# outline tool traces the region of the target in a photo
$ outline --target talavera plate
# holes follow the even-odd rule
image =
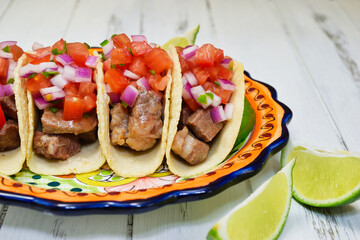
[[[253,176],[260,171],[268,158],[286,145],[289,135],[286,124],[291,118],[292,114],[289,108],[277,100],[277,95],[274,88],[266,84],[253,79],[252,80],[247,72],[245,95],[256,115],[254,128],[243,147],[234,153],[211,171],[195,178],[181,178],[168,171],[165,164],[160,167],[155,174],[139,178],[122,178],[116,175],[106,166],[99,170],[91,173],[60,176],[37,175],[24,168],[20,173],[8,177],[0,175],[0,199],[1,203],[16,205],[55,214],[70,215],[117,213],[128,214],[148,211],[170,203],[174,203],[204,199],[222,191],[230,186]]]

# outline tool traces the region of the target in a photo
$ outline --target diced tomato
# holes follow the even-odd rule
[[[149,72],[149,70],[145,62],[144,61],[143,57],[134,57],[132,62],[129,66],[129,70],[134,73],[140,76],[146,76]]]
[[[0,131],[5,124],[6,122],[5,116],[2,109],[1,104],[0,107]]]
[[[65,41],[62,39],[61,39],[55,43],[52,47],[52,51],[54,49],[60,50],[58,51],[63,51],[64,49]]]
[[[40,89],[48,87],[51,87],[52,85],[48,77],[47,79],[43,74],[39,73],[35,76],[36,77],[31,78],[26,81],[25,86],[29,91],[34,92],[38,92]]]
[[[173,62],[165,50],[158,48],[154,48],[144,56],[144,60],[147,66],[151,69],[155,71],[156,73],[160,73],[172,67],[173,66]]]
[[[184,99],[183,99],[190,109],[194,112],[200,107],[198,103],[197,103],[195,99],[191,98],[186,100]]]
[[[7,80],[7,76],[9,65],[9,60],[5,58],[0,57],[0,84],[1,84],[5,85]]]
[[[164,91],[170,79],[170,77],[169,76],[165,76],[163,77],[162,77],[159,79],[158,80],[155,84],[156,88],[161,91]]]
[[[200,66],[211,67],[221,62],[224,58],[223,50],[216,48],[211,44],[204,44],[204,45],[200,47],[197,51],[195,55],[195,63]]]
[[[152,50],[152,48],[147,42],[143,41],[141,42],[130,42],[128,45],[128,46],[131,50],[132,54],[135,56],[140,56],[145,54]]]
[[[96,88],[96,83],[90,82],[81,82],[79,87],[79,91],[78,92],[80,96],[84,96],[83,97],[88,95],[93,94]]]
[[[36,65],[37,65],[44,62],[49,62],[51,58],[51,54],[50,53],[45,55],[44,55],[36,58],[29,62],[30,63]]]
[[[76,96],[67,96],[65,97],[63,115],[63,119],[68,121],[71,120],[76,120],[81,119],[84,111],[84,105],[83,101],[80,97]]]
[[[25,53],[30,64],[34,59],[42,57],[48,54],[51,54],[51,47],[43,47],[45,48],[40,48],[36,50],[35,51],[34,53],[30,53],[26,52]]]
[[[9,52],[13,54],[13,58],[15,62],[16,61],[17,62],[20,57],[21,57],[24,52],[19,46],[15,45],[11,45],[10,47],[9,45]]]
[[[222,101],[220,101],[224,104],[228,103],[231,97],[232,93],[232,91],[222,89],[222,88],[218,86],[214,83],[209,81],[206,81],[203,85],[204,89],[207,90],[211,91],[220,97],[221,97]]]
[[[120,70],[114,69],[109,69],[105,74],[104,79],[105,83],[107,83],[109,84],[112,91],[116,93],[122,93],[125,89],[130,83],[128,79],[124,76],[123,75]]]
[[[193,73],[197,79],[200,85],[204,84],[206,80],[210,77],[210,73],[209,72],[206,68],[200,67],[198,66],[193,69]]]
[[[96,97],[95,93],[91,93],[93,94],[85,95],[87,96],[83,97],[84,107],[84,113],[88,112],[95,108],[96,106]]]
[[[211,81],[216,81],[218,78],[231,80],[232,76],[233,76],[233,72],[219,64],[213,67],[207,68],[209,69],[210,77]]]
[[[103,62],[103,68],[104,72],[108,71],[111,67],[111,59],[107,59],[107,60]]]
[[[188,61],[181,56],[181,51],[182,53],[183,49],[182,47],[176,47],[176,50],[178,54],[179,59],[182,72],[183,73],[190,71],[195,67],[195,64],[193,62],[189,61]]]
[[[67,46],[67,54],[71,56],[73,59],[76,65],[80,66],[81,67],[86,67],[85,63],[89,54],[88,48],[87,47],[84,43],[76,42],[74,43],[68,43]]]
[[[127,44],[130,43],[130,40],[126,34],[122,33],[122,34],[117,35],[113,37],[112,38],[113,41],[115,46],[118,48],[127,48]]]
[[[129,52],[128,50],[119,48],[118,49],[114,49],[111,54],[111,64],[115,64],[115,65],[131,63],[133,58],[133,57]]]
[[[157,87],[157,82],[159,82],[161,78],[162,78],[160,74],[156,74],[154,75],[150,73],[149,73],[146,78],[147,78],[148,82],[152,89],[157,91],[158,90]]]
[[[71,82],[68,82],[65,86],[64,90],[67,96],[72,95],[70,96],[77,95],[79,91],[79,84]]]

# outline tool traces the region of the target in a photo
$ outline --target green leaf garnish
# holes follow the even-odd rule
[[[122,106],[125,108],[129,107],[128,106],[128,104],[123,101],[121,101]]]
[[[52,72],[41,72],[41,74],[47,78],[54,76],[59,74],[59,72],[54,71]]]
[[[10,49],[9,46],[7,46],[2,49],[2,50],[7,53],[10,53]]]
[[[125,66],[125,64],[118,64],[119,67]]]
[[[10,78],[7,82],[7,84],[11,84],[14,83],[14,78]]]
[[[155,71],[150,69],[151,70],[149,70],[152,75],[155,75]]]
[[[51,53],[56,56],[57,55],[63,54],[62,53],[62,51],[61,51],[56,48],[52,50],[51,49]]]
[[[64,41],[64,45],[63,52],[66,53],[67,53],[67,45],[66,41]]]
[[[105,56],[103,52],[100,53],[100,54],[103,61],[107,61],[106,60]]]
[[[88,113],[86,113],[82,115],[84,116],[82,117],[86,118],[90,117],[90,114]]]
[[[206,94],[203,94],[199,96],[197,100],[197,102],[204,104],[206,104],[207,103]]]
[[[214,97],[214,94],[210,92],[206,92],[205,94],[211,98],[213,101]]]
[[[60,99],[56,100],[50,102],[55,105],[56,105],[64,101],[64,99]]]
[[[91,48],[90,45],[85,42],[84,43],[87,47],[89,50]]]
[[[115,36],[117,36],[117,34],[114,34],[110,37],[113,38]]]
[[[115,64],[111,64],[111,68],[114,69],[116,69],[116,65]]]
[[[59,109],[55,107],[49,107],[49,109],[51,112],[56,113]]]
[[[214,81],[215,85],[220,86],[220,83],[218,81]]]
[[[128,47],[128,50],[131,55],[133,55],[132,51],[130,47]]]
[[[29,78],[33,78],[38,74],[36,73],[32,73],[32,74],[27,77]]]
[[[106,46],[109,42],[106,38],[104,41],[99,44],[103,47]]]

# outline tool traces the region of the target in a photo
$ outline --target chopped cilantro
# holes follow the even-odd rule
[[[82,117],[86,118],[90,117],[90,114],[88,113],[86,113],[82,115],[84,116]]]
[[[218,81],[214,81],[215,85],[220,86],[220,83]]]
[[[110,37],[113,38],[115,36],[117,36],[117,34],[114,34]]]
[[[51,49],[52,54],[56,56],[57,55],[63,54],[62,53],[62,51],[61,51],[56,48],[55,47],[52,51]]]
[[[197,102],[204,104],[206,104],[207,103],[206,94],[203,94],[199,96],[197,100]]]
[[[118,64],[119,67],[125,66],[125,64]]]
[[[103,47],[106,46],[109,42],[106,38],[104,41],[99,44]]]
[[[33,73],[29,75],[28,78],[34,78],[37,74],[38,73]]]
[[[7,82],[7,84],[11,84],[14,83],[14,78],[10,78]]]
[[[84,43],[87,47],[89,50],[91,48],[90,45],[85,42]]]
[[[106,60],[105,56],[103,52],[100,53],[102,54],[100,54],[103,61],[107,61]]]
[[[56,113],[59,109],[55,107],[49,107],[49,109],[51,112]]]
[[[50,60],[49,62],[54,62],[54,60]]]
[[[128,47],[128,50],[131,55],[133,55],[132,51],[130,47]]]
[[[10,49],[9,46],[7,46],[2,49],[2,50],[7,53],[10,53]]]
[[[67,44],[65,40],[64,43],[63,53],[67,53]]]
[[[42,75],[47,78],[54,76],[59,74],[59,72],[54,71],[52,72],[41,72]]]
[[[122,106],[125,108],[129,107],[128,106],[128,104],[123,101],[121,101]]]
[[[114,69],[116,69],[116,65],[115,64],[111,64],[111,68]]]
[[[210,92],[206,92],[205,94],[211,98],[213,101],[214,97],[214,94]]]
[[[64,101],[64,99],[60,99],[56,100],[50,102],[55,105],[56,105]]]
[[[150,73],[153,75],[155,75],[155,71],[154,70],[150,70]]]

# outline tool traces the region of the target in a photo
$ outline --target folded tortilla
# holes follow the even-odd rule
[[[111,169],[118,175],[124,177],[141,177],[155,172],[162,163],[165,154],[169,120],[170,95],[171,91],[171,70],[170,68],[167,74],[170,78],[166,89],[165,96],[163,123],[162,134],[161,139],[157,142],[155,146],[148,150],[138,152],[128,148],[113,146],[110,141],[110,130],[109,126],[110,124],[109,119],[110,111],[109,107],[110,99],[105,90],[104,76],[102,71],[100,74],[99,80],[101,80],[101,83],[98,89],[98,95],[102,96],[102,98],[97,104],[98,110],[103,113],[99,117],[99,126],[102,126],[103,132],[99,133],[98,137],[104,154]],[[102,63],[99,63],[99,69],[102,69]]]
[[[174,69],[172,73],[173,82],[171,94],[170,120],[166,152],[166,157],[168,166],[171,172],[182,177],[193,177],[204,173],[212,169],[222,162],[230,152],[236,140],[241,124],[244,106],[244,96],[245,92],[244,71],[242,64],[234,60],[232,82],[236,85],[236,89],[232,95],[230,102],[234,104],[233,118],[228,121],[220,132],[210,144],[210,149],[206,160],[198,165],[193,166],[189,164],[183,159],[172,152],[171,147],[175,136],[178,130],[177,128],[179,123],[182,105],[182,96],[183,86],[180,63],[175,47],[169,47],[169,54],[174,63]]]
[[[17,109],[18,125],[20,140],[20,147],[10,151],[0,152],[0,173],[7,175],[11,175],[16,173],[21,170],[26,157],[26,152],[29,128],[28,123],[28,116],[26,90],[24,82],[20,81],[19,74],[19,70],[21,66],[25,56],[22,56],[18,61],[17,66],[14,71],[14,91],[16,107]]]
[[[77,174],[90,172],[98,169],[105,163],[105,159],[101,151],[100,144],[98,140],[95,142],[90,144],[82,145],[79,153],[64,160],[60,160],[48,159],[33,152],[33,140],[36,127],[39,120],[37,115],[37,111],[32,98],[31,93],[27,90],[28,112],[28,119],[29,131],[26,151],[27,163],[28,166],[31,171],[38,174],[53,175],[64,175],[73,173]],[[25,53],[19,61],[19,67],[15,76],[24,84],[27,79],[19,77],[19,68],[27,64],[27,59]],[[99,80],[102,70],[97,67],[95,70],[94,75],[97,86],[99,89]],[[98,126],[98,132],[99,136],[103,130],[100,124]],[[97,98],[97,102],[102,101],[98,91]],[[101,112],[99,108],[97,108],[97,114],[98,120]],[[99,60],[100,61],[98,54],[96,54]]]

